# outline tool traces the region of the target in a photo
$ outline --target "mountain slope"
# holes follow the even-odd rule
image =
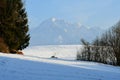
[[[47,57],[40,57],[41,54],[40,53],[38,58],[36,55],[36,57],[28,53],[39,54],[35,52],[34,53],[30,51],[38,50],[38,52],[44,49],[42,48],[45,48],[49,53],[49,49],[50,47],[53,48],[50,46],[47,47],[43,46],[45,47],[41,47],[39,48],[41,49],[36,49],[40,47],[34,47],[29,48],[24,51],[25,55],[24,56],[20,55],[10,54],[6,54],[0,53],[0,80],[35,80],[119,80],[120,71],[120,67],[116,67],[102,64],[90,62],[80,61],[70,60],[63,58],[65,59],[61,59],[59,55],[58,58],[59,59],[52,59],[48,57],[50,56],[46,54]],[[75,47],[76,49],[76,46],[67,46],[67,48],[63,46],[59,46],[59,47],[63,47],[67,49],[70,48]],[[67,56],[69,56],[68,51]],[[58,48],[56,48],[56,49],[60,49]],[[55,49],[55,45],[54,47]]]
[[[80,44],[80,39],[83,38],[89,41],[92,41],[95,37],[100,35],[104,30],[101,29],[96,27],[94,28],[89,28],[79,24],[74,24],[67,22],[66,21],[54,18],[50,18],[50,19],[44,21],[36,28],[32,30],[31,31],[31,45],[49,45],[64,44]]]

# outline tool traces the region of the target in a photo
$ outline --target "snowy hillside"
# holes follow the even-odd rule
[[[120,67],[115,67],[113,66],[96,63],[90,62],[81,61],[77,61],[72,58],[68,58],[71,54],[71,56],[76,54],[75,53],[76,49],[82,47],[77,45],[78,46],[72,45],[74,46],[67,45],[69,46],[46,46],[38,47],[40,46],[34,47],[30,47],[24,50],[25,55],[24,56],[22,55],[8,54],[4,54],[0,53],[0,80],[119,80],[120,72]],[[49,57],[52,55],[53,55],[53,52],[56,52],[57,59],[53,59]],[[60,53],[57,52],[61,51],[60,52]],[[66,58],[64,57],[65,55],[66,57]],[[60,54],[62,55],[57,55]],[[43,55],[42,53],[43,51]]]
[[[92,28],[89,28],[84,26],[79,23],[70,23],[66,21],[59,19],[53,18],[51,18],[42,22],[41,23],[37,28],[31,30],[31,45],[50,45],[63,44],[61,45],[66,44],[80,44],[80,39],[83,38],[89,41],[91,41],[102,33],[104,32],[104,30],[100,28],[96,27]]]

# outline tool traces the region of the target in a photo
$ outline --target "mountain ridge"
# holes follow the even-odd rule
[[[51,19],[48,19],[40,23],[40,25],[34,29],[31,30],[31,42],[30,40],[31,45],[60,45],[75,44],[80,44],[80,39],[82,39],[82,38],[86,40],[91,42],[94,38],[95,40],[95,37],[100,35],[104,30],[100,28],[95,27],[93,28],[89,28],[85,26],[80,24],[81,23],[71,23],[61,19],[53,18],[49,18]]]

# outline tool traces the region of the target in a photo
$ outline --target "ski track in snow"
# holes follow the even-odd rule
[[[47,54],[45,57],[45,51],[48,51],[49,53],[50,45],[48,49],[48,47],[35,47],[29,48],[25,50],[24,51],[25,55],[23,56],[24,55],[6,54],[0,53],[0,80],[119,80],[120,74],[120,67],[110,66],[112,65],[107,65],[99,63],[88,62],[84,61],[77,61],[72,58],[71,59],[67,57],[70,55],[72,56],[73,51],[74,53],[76,48],[77,47],[74,48],[70,46],[68,48],[68,46],[63,48],[63,45],[60,49],[60,47],[55,47],[55,45],[53,50],[59,50],[57,52],[61,51],[61,50],[66,52],[66,55],[61,56],[62,53],[58,55],[55,55],[59,58],[55,59],[50,58],[51,54]],[[33,55],[31,51],[33,51],[36,50],[36,51]],[[43,50],[44,55],[43,56],[42,52]],[[74,54],[73,54],[74,57],[76,55]],[[40,52],[39,54],[37,53]],[[54,52],[56,51],[52,51]],[[53,49],[53,46],[52,47]],[[65,50],[66,49],[68,50]]]

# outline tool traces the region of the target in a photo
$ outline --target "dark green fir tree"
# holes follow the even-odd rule
[[[25,48],[29,45],[29,40],[30,38],[28,32],[29,28],[28,30],[28,24],[27,13],[25,11],[24,5],[22,1],[23,0],[0,0],[0,4],[1,2],[2,6],[0,6],[0,12],[1,10],[0,14],[1,12],[0,17],[0,37],[4,43],[6,45],[9,52],[18,52],[16,51],[21,50]]]

